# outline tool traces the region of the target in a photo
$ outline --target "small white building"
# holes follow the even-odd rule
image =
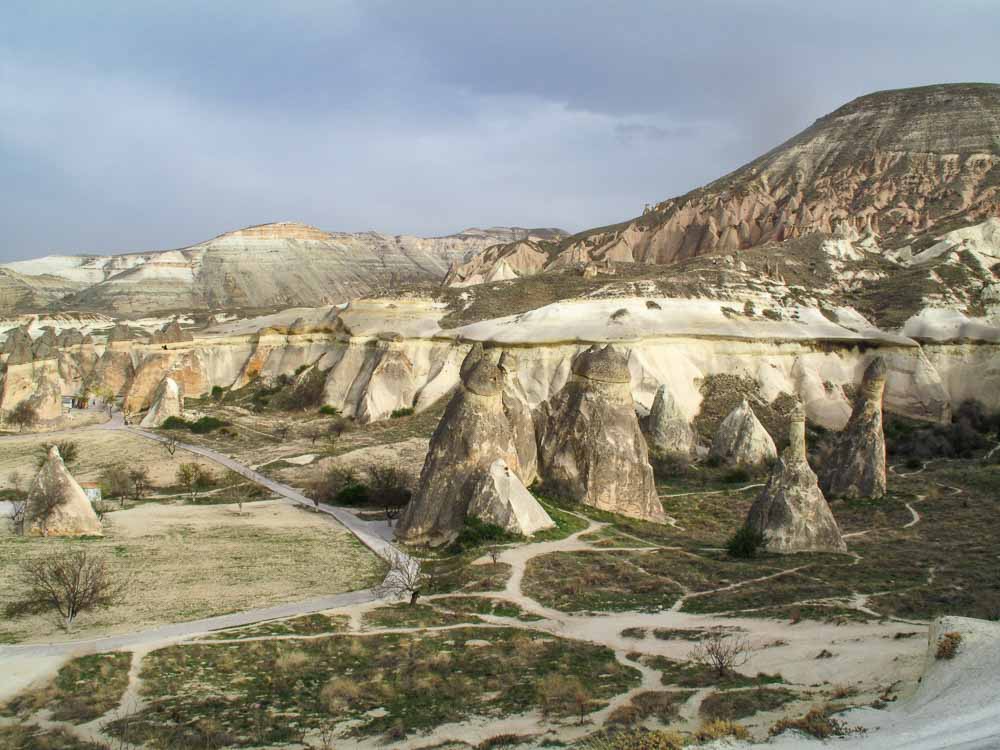
[[[80,487],[82,488],[89,501],[93,504],[102,500],[102,491],[100,485],[95,482],[79,482]]]

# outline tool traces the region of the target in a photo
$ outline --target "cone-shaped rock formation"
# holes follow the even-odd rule
[[[626,357],[610,345],[600,348],[595,345],[575,358],[572,365],[572,375],[561,391],[540,406],[536,418],[538,428],[539,472],[546,484],[555,492],[596,508],[646,520],[664,521],[665,515],[657,495],[645,440],[641,433],[630,388],[630,376]]]
[[[745,399],[721,423],[714,438],[709,456],[729,465],[745,465],[750,466],[773,460],[777,457],[777,451],[773,440],[754,413],[747,400]]]
[[[833,453],[820,469],[820,484],[827,497],[868,498],[880,498],[886,494],[886,453],[883,426],[882,404],[887,372],[886,364],[882,357],[876,357],[867,367],[849,422],[838,437]]]
[[[657,389],[647,423],[647,429],[650,447],[661,452],[689,455],[695,448],[695,437],[692,428],[678,407],[667,385],[663,384]]]
[[[183,395],[177,382],[170,377],[166,377],[161,381],[153,395],[152,405],[140,423],[141,427],[158,427],[170,417],[183,417]]]
[[[100,535],[102,531],[101,524],[83,490],[66,468],[57,447],[50,446],[46,461],[36,476],[28,493],[26,515],[29,533],[34,535],[60,536]]]
[[[789,430],[789,444],[773,467],[767,484],[751,508],[746,525],[766,536],[765,548],[772,552],[787,553],[814,551],[839,552],[847,551],[834,517],[818,485],[817,478],[807,462],[805,435],[805,413],[800,404],[791,415]]]
[[[431,440],[416,492],[400,519],[396,532],[398,538],[408,543],[440,544],[448,541],[460,531],[477,487],[496,460],[502,460],[515,472],[519,465],[513,430],[502,407],[503,375],[497,365],[477,347],[468,354],[461,368],[461,384],[449,404]]]

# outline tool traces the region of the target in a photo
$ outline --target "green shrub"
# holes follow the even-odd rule
[[[189,429],[190,423],[182,418],[174,416],[170,416],[161,424],[161,428],[170,430],[183,429]]]
[[[335,497],[335,502],[342,505],[357,506],[367,505],[370,500],[370,494],[367,486],[360,483],[355,483],[345,486]]]
[[[765,542],[765,538],[762,533],[748,526],[743,526],[734,533],[727,542],[727,553],[732,557],[746,559],[754,558]]]
[[[227,423],[214,417],[207,416],[203,416],[193,423],[188,424],[190,431],[195,434],[206,434],[227,425]]]
[[[746,467],[740,466],[731,469],[724,474],[722,478],[722,481],[733,484],[740,483],[745,483],[750,481],[752,477],[750,472]]]
[[[653,470],[654,476],[657,480],[666,480],[671,478],[686,477],[691,473],[691,461],[690,456],[677,452],[668,452],[655,450],[650,451],[649,459]]]
[[[325,415],[332,416],[336,416],[340,414],[340,411],[336,408],[330,405],[324,405],[319,408],[319,413]]]
[[[211,396],[212,400],[216,401],[220,401],[224,398],[225,393],[224,389],[220,386],[217,385],[212,387],[211,392]]]
[[[390,417],[394,419],[409,416],[415,413],[413,407],[406,407],[397,409],[392,411]]]
[[[467,516],[464,526],[459,534],[449,547],[448,551],[455,554],[460,554],[464,551],[489,544],[512,542],[520,537],[507,533],[503,528],[493,524],[487,523],[477,518]]]

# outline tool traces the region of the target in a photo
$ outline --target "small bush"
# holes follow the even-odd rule
[[[673,478],[689,476],[691,472],[691,457],[683,453],[652,450],[649,457],[655,478],[661,481]]]
[[[206,434],[223,427],[227,425],[227,423],[214,417],[204,416],[189,425],[190,431],[195,434]]]
[[[686,742],[683,736],[673,731],[653,731],[640,729],[626,732],[619,732],[612,735],[604,734],[591,738],[585,743],[580,746],[585,750],[680,750],[685,747]]]
[[[730,737],[739,740],[744,740],[749,739],[750,735],[748,730],[743,726],[730,720],[714,720],[704,724],[695,732],[694,737],[698,742],[707,742]]]
[[[812,709],[805,715],[796,719],[783,718],[775,723],[769,730],[769,735],[773,737],[790,729],[797,730],[818,739],[824,739],[836,736],[844,736],[850,731],[845,723],[830,716],[828,708],[817,708]]]
[[[370,496],[368,487],[360,483],[354,483],[344,487],[336,496],[334,500],[336,504],[351,506],[362,506],[370,504]]]
[[[736,531],[727,542],[726,549],[729,556],[742,559],[752,559],[756,557],[766,541],[764,534],[746,525]]]
[[[537,698],[544,716],[555,715],[584,715],[591,699],[590,695],[580,680],[575,677],[569,677],[556,673],[552,673],[543,678],[537,686]]]
[[[313,499],[322,502],[328,503],[336,501],[341,492],[350,487],[361,484],[352,470],[334,466],[329,469],[322,477],[314,482],[309,493]]]
[[[949,660],[954,658],[962,641],[962,635],[957,632],[949,632],[942,635],[938,643],[935,655],[937,660],[947,659]]]
[[[731,469],[722,476],[722,481],[731,484],[751,482],[752,476],[750,471],[748,468],[740,466]]]
[[[183,429],[189,429],[189,422],[180,417],[170,416],[161,424],[161,428],[170,430]]]
[[[322,702],[330,714],[338,715],[346,709],[359,704],[363,694],[361,688],[353,679],[346,677],[337,677],[329,681],[321,690],[320,697]]]
[[[519,538],[508,533],[499,526],[485,522],[473,517],[466,517],[464,526],[458,536],[449,547],[448,551],[455,554],[460,554],[464,551],[489,544],[503,543],[515,540]]]
[[[221,401],[224,397],[225,393],[224,389],[220,386],[217,385],[212,387],[211,392],[211,399],[215,401]]]
[[[340,414],[340,410],[328,404],[320,407],[319,409],[319,413],[325,415],[332,416],[336,416]]]
[[[410,407],[394,409],[391,413],[390,418],[398,418],[410,416],[414,414],[414,409]]]

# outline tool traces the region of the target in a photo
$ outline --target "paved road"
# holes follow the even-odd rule
[[[181,639],[218,629],[252,624],[273,619],[306,614],[373,601],[376,596],[369,590],[362,590],[191,621],[160,626],[129,634],[62,643],[0,646],[0,663],[5,656],[55,656],[127,648]],[[391,543],[392,530],[386,522],[365,522],[346,510],[320,503],[318,509],[340,523],[376,554],[385,559],[392,555],[400,555],[411,565],[417,565],[416,561],[406,556]],[[222,465],[267,488],[290,502],[316,508],[312,501],[293,488],[273,480],[251,469],[230,457],[207,448],[178,442],[177,448],[199,455]],[[116,413],[108,423],[84,427],[77,430],[92,429],[121,430],[152,441],[167,443],[170,438],[133,426],[126,426],[120,413]]]

